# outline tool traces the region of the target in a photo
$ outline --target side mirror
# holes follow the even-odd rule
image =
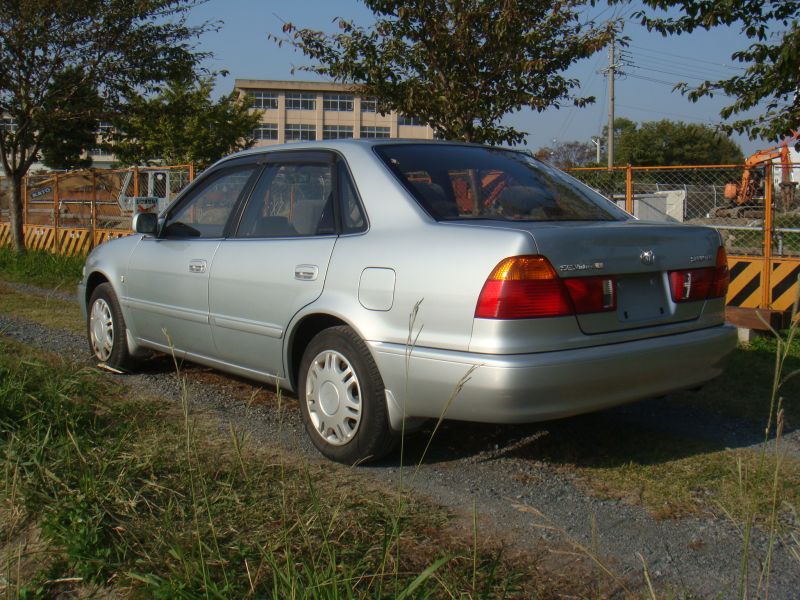
[[[134,215],[132,222],[132,228],[134,232],[147,235],[155,235],[158,227],[158,215],[154,213],[138,213]]]

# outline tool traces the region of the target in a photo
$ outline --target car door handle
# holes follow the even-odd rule
[[[189,264],[189,272],[194,273],[205,273],[207,266],[207,261],[202,259],[192,259]]]
[[[314,265],[304,264],[295,266],[295,279],[303,281],[312,281],[316,280],[318,276],[319,270],[318,266]]]

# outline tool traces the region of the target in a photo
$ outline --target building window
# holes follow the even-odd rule
[[[390,138],[390,127],[370,126],[362,126],[360,132],[360,138]]]
[[[96,137],[96,141],[102,144],[109,144],[111,140],[111,136],[113,128],[112,122],[104,121],[98,121],[95,131]],[[89,150],[89,154],[92,156],[101,156],[110,155],[111,151],[106,147],[96,147]]]
[[[285,97],[287,110],[315,110],[316,106],[316,94],[294,93],[286,93]]]
[[[278,109],[278,94],[274,92],[258,90],[247,90],[247,95],[249,99],[251,108],[261,109],[265,110],[270,109]]]
[[[108,138],[110,133],[113,128],[112,122],[104,121],[98,121],[97,126],[95,131],[97,135],[104,138]]]
[[[416,117],[409,117],[402,115],[398,115],[398,125],[407,126],[425,126],[426,124],[420,119]]]
[[[353,127],[344,125],[333,125],[329,126],[327,125],[323,127],[323,139],[338,139],[353,138]]]
[[[252,135],[255,140],[278,140],[278,128],[277,124],[267,123],[262,123],[254,129]]]
[[[0,120],[0,131],[9,132],[16,132],[17,126],[15,119],[11,117],[2,117]]]
[[[377,113],[377,100],[374,98],[362,98],[361,103],[361,112],[368,113]]]
[[[286,141],[312,140],[316,139],[316,125],[296,124],[286,124],[285,137]]]
[[[323,109],[326,111],[349,112],[353,111],[353,95],[337,94],[325,94],[323,97]]]

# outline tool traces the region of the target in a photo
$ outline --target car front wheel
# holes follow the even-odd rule
[[[302,357],[299,374],[299,398],[304,424],[313,443],[322,454],[335,461],[352,464],[376,460],[390,452],[397,440],[389,425],[384,385],[377,367],[366,345],[350,327],[339,326],[324,330],[312,339]]]
[[[133,360],[128,351],[125,322],[115,293],[110,283],[104,283],[97,286],[91,296],[88,308],[87,329],[90,347],[94,356],[98,361],[116,369],[127,370],[133,367]]]

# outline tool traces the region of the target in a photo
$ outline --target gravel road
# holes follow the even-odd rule
[[[599,428],[622,433],[633,428],[671,433],[702,440],[720,449],[756,446],[764,435],[755,425],[676,406],[668,398],[639,403],[563,421],[506,427],[449,422],[443,423],[419,469],[404,468],[403,480],[414,492],[451,509],[467,529],[475,505],[482,534],[523,552],[548,553],[553,563],[567,569],[575,550],[584,565],[591,562],[580,548],[594,548],[594,555],[613,575],[608,590],[640,589],[644,562],[657,588],[704,597],[735,598],[743,553],[742,534],[732,523],[709,516],[657,520],[639,506],[624,502],[598,499],[587,493],[576,475],[551,456],[543,460],[537,446],[544,440],[567,440]],[[245,381],[200,367],[185,365],[191,405],[215,416],[225,430],[230,422],[257,443],[277,444],[312,461],[321,460],[304,433],[295,399],[286,396],[280,412],[274,396]],[[0,313],[0,335],[62,355],[65,359],[87,364],[90,359],[86,339],[67,331],[54,329]],[[169,359],[155,358],[143,364],[141,372],[117,377],[146,393],[178,402],[180,389]],[[800,565],[780,543],[773,552],[769,599],[797,599],[800,594]],[[397,487],[400,479],[399,451],[384,461],[359,468],[360,473]],[[764,532],[756,531],[750,553],[750,589],[752,598],[768,543]],[[429,428],[406,438],[405,464],[419,463],[430,432]],[[787,441],[793,455],[800,451],[800,431],[788,432]],[[24,291],[38,293],[34,287],[24,285]]]

